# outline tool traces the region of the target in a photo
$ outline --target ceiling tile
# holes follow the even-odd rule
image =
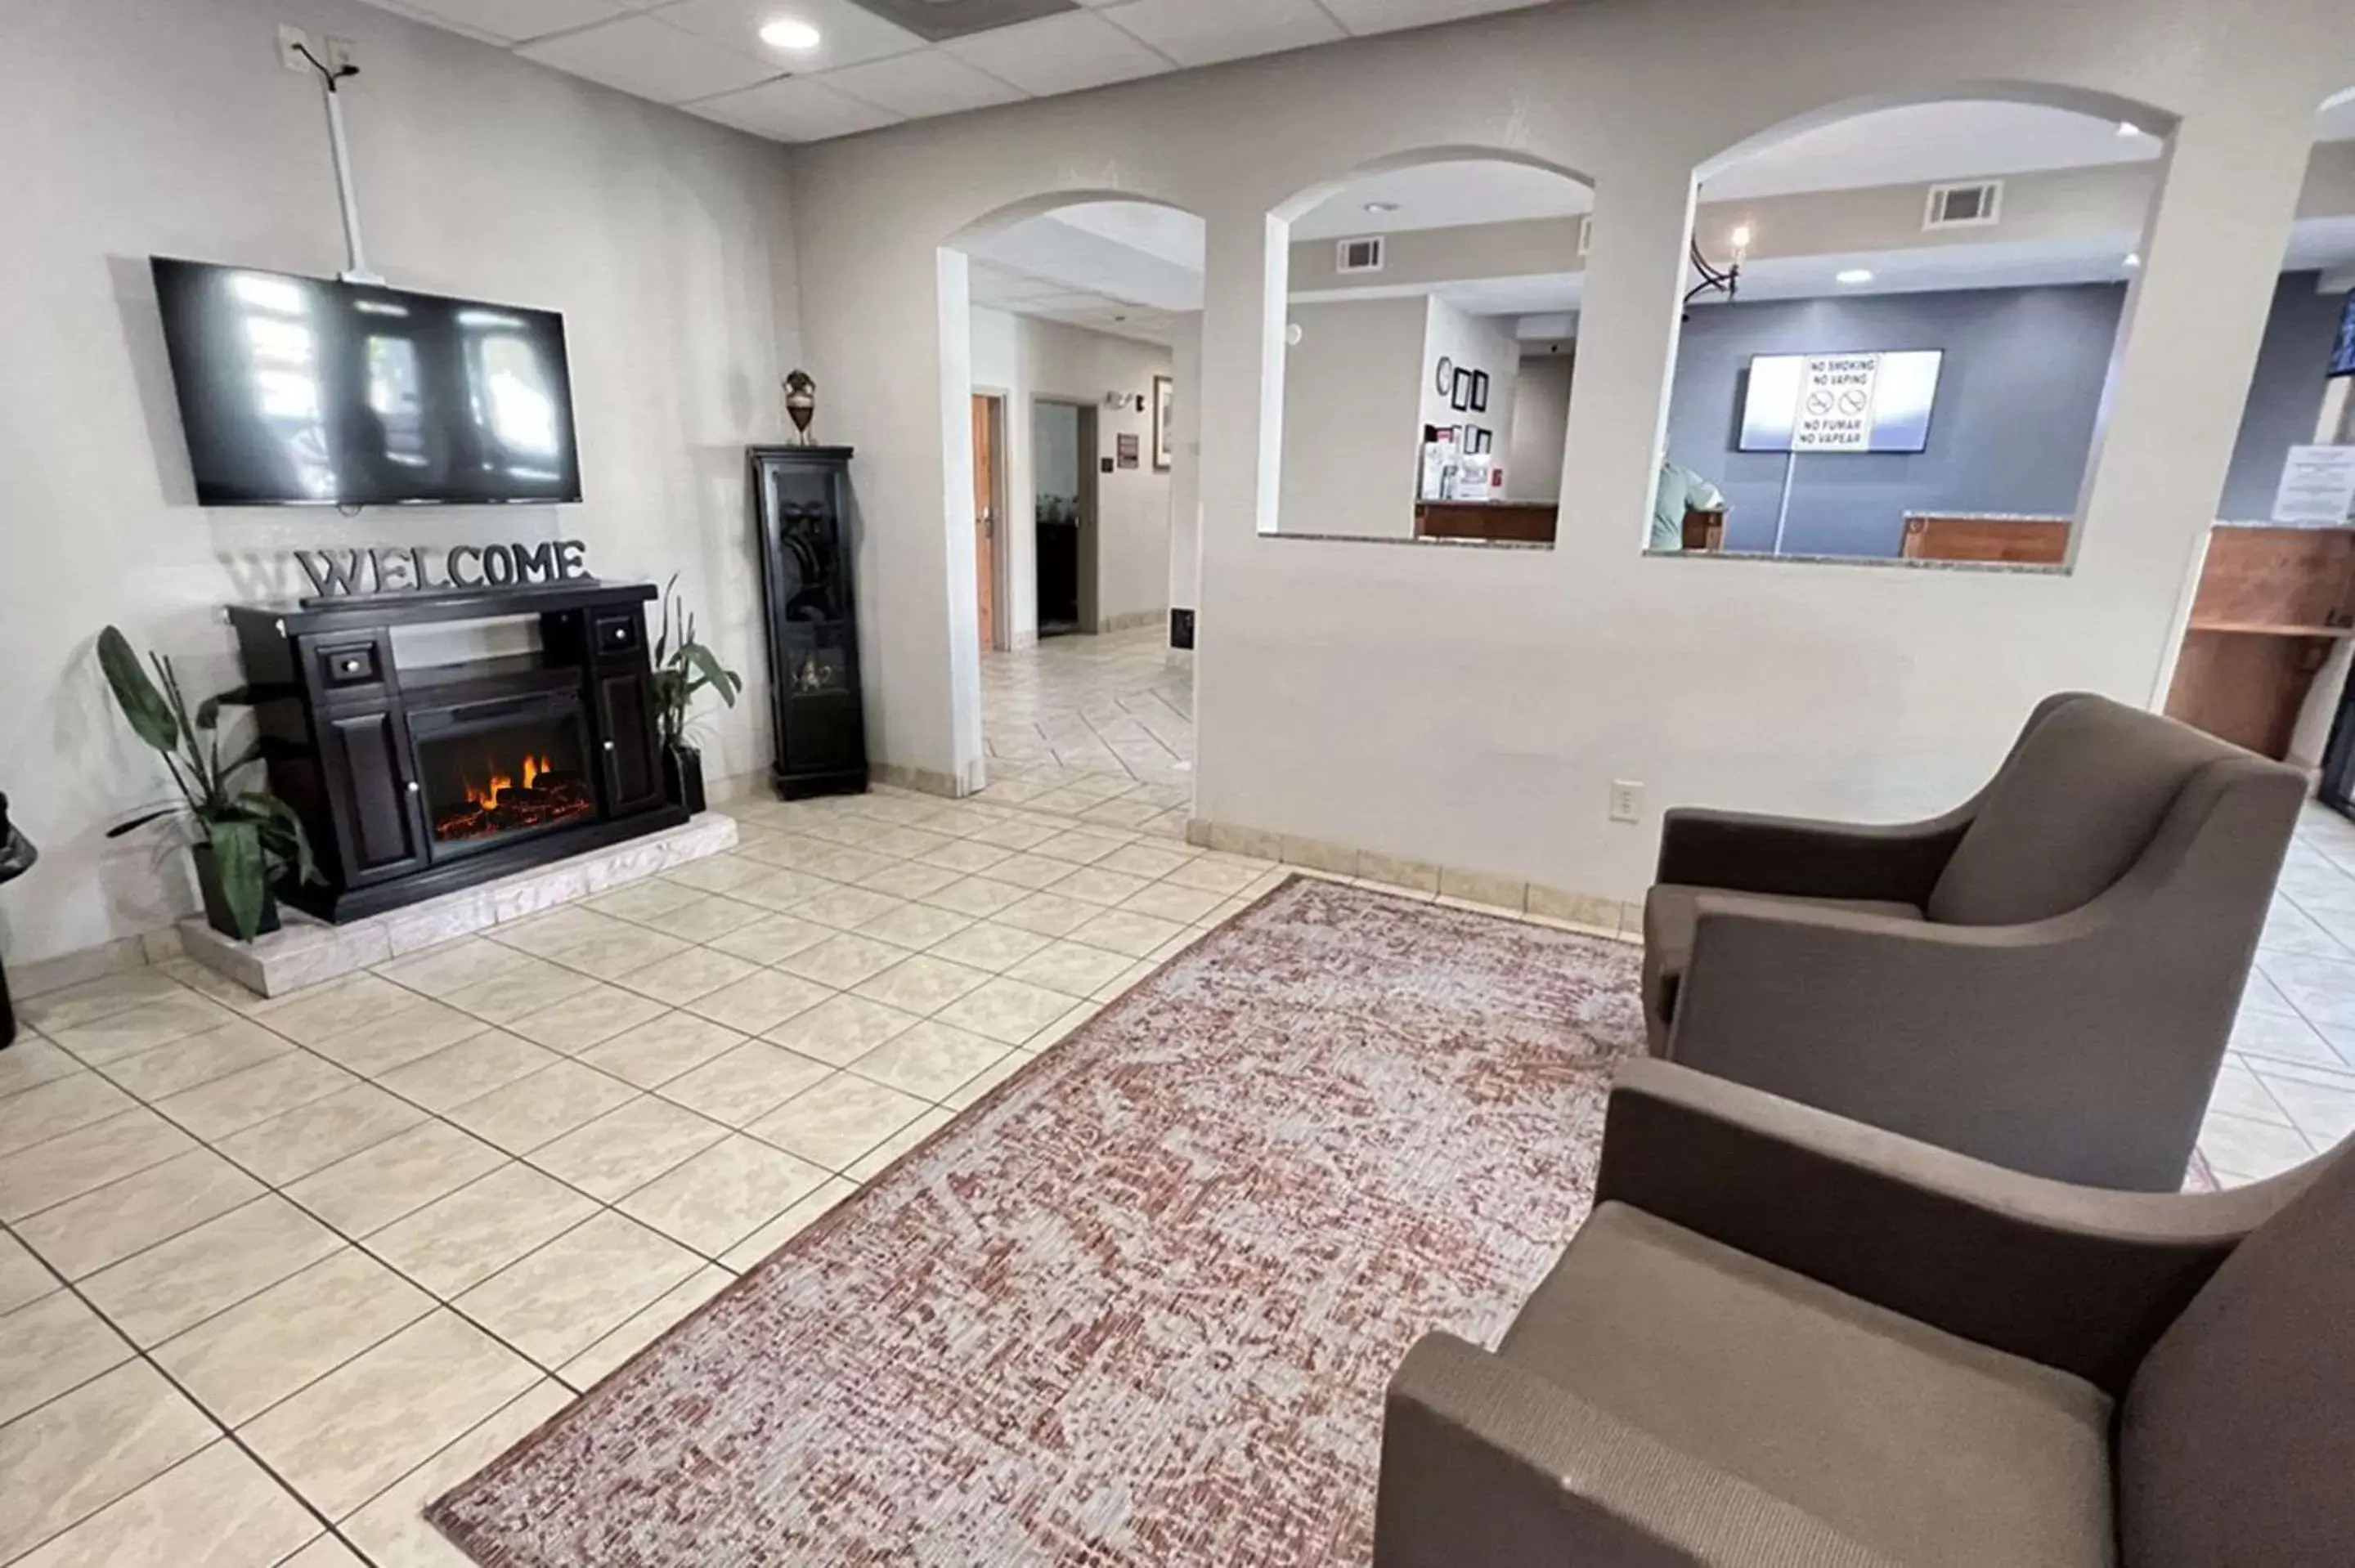
[[[1075,91],[1172,69],[1168,60],[1094,13],[1073,12],[954,40],[943,47],[968,62],[1032,94],[1049,94]]]
[[[931,48],[827,73],[822,80],[834,89],[909,117],[922,117],[982,108],[1024,98],[1023,91],[940,49]]]
[[[810,75],[914,50],[923,46],[923,39],[845,0],[676,0],[655,13],[662,20],[741,53],[772,62],[772,71]],[[809,50],[783,50],[762,43],[758,36],[762,26],[780,19],[800,20],[817,29],[821,42]]]
[[[1323,5],[1353,34],[1362,35],[1421,26],[1472,16],[1530,7],[1542,0],[1322,0]]]
[[[773,67],[644,16],[632,16],[581,31],[522,46],[519,54],[637,95],[672,104],[746,87],[775,73]]]
[[[837,92],[811,78],[788,78],[690,104],[690,112],[762,135],[791,142],[811,141],[850,134],[898,122],[902,116]]]
[[[1099,14],[1186,67],[1199,66],[1337,40],[1348,35],[1314,0],[1129,0]]]
[[[505,43],[517,42],[610,19],[623,14],[625,8],[618,0],[405,0],[404,9],[415,15]]]

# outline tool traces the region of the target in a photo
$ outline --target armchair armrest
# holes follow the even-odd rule
[[[2304,1189],[2317,1171],[2313,1164],[2255,1185],[2217,1194],[2117,1193],[2030,1177],[1671,1064],[1636,1059],[1623,1065],[1610,1097],[1596,1202],[1619,1202],[1959,1337],[2083,1376],[2117,1396],[2146,1352],[2241,1240]]]
[[[1412,1346],[1391,1383],[1387,1402],[1375,1531],[1374,1568],[1893,1568],[1884,1559],[1792,1505],[1679,1451],[1536,1376],[1448,1334],[1432,1334]]]
[[[1665,816],[1656,882],[1754,893],[1923,904],[1972,819],[1976,802],[1946,816],[1919,823],[1881,826],[1846,824],[1692,808],[1671,809]]]

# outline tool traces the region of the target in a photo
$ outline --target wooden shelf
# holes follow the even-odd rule
[[[2323,625],[2289,625],[2253,621],[2194,620],[2188,627],[2189,630],[2223,633],[2340,640],[2355,639],[2355,627]]]

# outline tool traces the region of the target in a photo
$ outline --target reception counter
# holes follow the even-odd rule
[[[2271,526],[2224,523],[2211,530],[2166,708],[2169,715],[2276,760],[2286,758],[2313,681],[2338,642],[2355,637],[2355,529]]]
[[[1550,544],[1556,540],[1559,509],[1558,502],[1468,502],[1426,501],[1416,503],[1415,536],[1421,538],[1478,539]]]

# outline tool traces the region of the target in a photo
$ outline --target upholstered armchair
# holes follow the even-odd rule
[[[1952,814],[1917,824],[1870,828],[1685,809],[1668,812],[1645,924],[1644,995],[1652,1054],[2030,1173],[2113,1188],[2169,1191],[2180,1185],[2305,790],[2301,775],[2174,722],[2095,696],[2068,694],[2041,703],[1988,786]]]
[[[2217,1194],[2125,1194],[2032,1178],[1661,1062],[1625,1065],[1610,1100],[1595,1210],[1492,1352],[1444,1333],[1426,1336],[1407,1353],[1388,1391],[1375,1533],[1375,1568],[2321,1568],[2348,1563],[2355,1519],[2355,1160],[2342,1151],[2264,1183]]]

